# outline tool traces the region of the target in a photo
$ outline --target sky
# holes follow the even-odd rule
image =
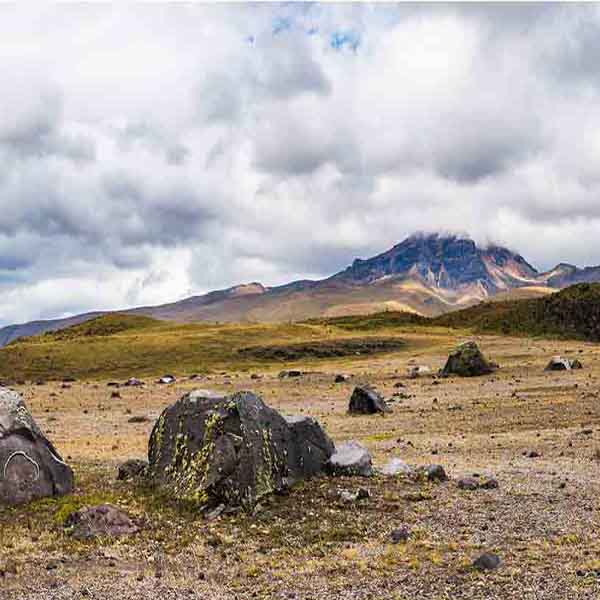
[[[320,278],[389,248],[417,230],[463,233],[482,243],[507,244],[542,271],[563,260],[582,266],[600,263],[600,10],[597,5],[284,4],[59,5],[44,7],[0,5],[0,325],[94,310],[157,304],[253,280],[270,286],[301,278]]]

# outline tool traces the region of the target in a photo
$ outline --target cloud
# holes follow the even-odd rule
[[[585,264],[600,264],[594,242],[600,221],[600,127],[598,63],[600,12],[595,6],[522,4],[398,5],[288,3],[267,5],[1,6],[0,31],[2,38],[0,120],[0,323],[106,308],[162,302],[254,279],[273,285],[304,277],[324,277],[360,258],[381,252],[417,230],[467,231],[478,240],[509,244],[541,269],[561,260]]]

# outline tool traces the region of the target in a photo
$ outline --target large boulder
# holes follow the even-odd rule
[[[443,376],[458,375],[464,377],[476,376],[488,374],[494,371],[497,366],[492,363],[487,361],[475,342],[470,341],[459,345],[455,351],[450,354],[445,365],[440,374]]]
[[[11,390],[0,388],[0,504],[16,505],[28,502],[42,497],[59,496],[69,493],[73,487],[73,471],[62,459],[50,441],[46,438],[33,419],[19,394]]]
[[[352,414],[372,414],[389,412],[389,408],[386,404],[384,399],[378,392],[371,388],[366,386],[357,386],[354,389],[349,402],[348,412]]]
[[[172,496],[204,506],[240,506],[250,509],[265,495],[284,490],[297,481],[321,472],[334,449],[333,443],[317,422],[307,417],[286,419],[275,410],[265,405],[261,398],[249,392],[240,392],[228,397],[199,389],[185,395],[178,401],[164,410],[154,426],[149,443],[149,478]]]

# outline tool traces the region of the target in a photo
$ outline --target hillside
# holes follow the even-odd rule
[[[387,251],[368,259],[355,259],[349,267],[325,279],[316,281],[303,280],[276,287],[266,287],[256,281],[158,306],[146,306],[118,312],[182,323],[200,322],[295,322],[313,318],[361,315],[390,311],[408,312],[434,317],[474,305],[489,299],[539,298],[577,282],[600,282],[600,267],[590,267],[583,269],[562,263],[548,272],[540,273],[520,255],[508,249],[495,245],[480,248],[473,240],[464,237],[415,234]],[[95,312],[56,320],[33,322],[0,328],[0,347],[18,338],[60,329],[95,318],[102,313]]]
[[[546,297],[516,301],[500,302],[486,302],[455,313],[445,315],[433,320],[437,325],[450,327],[471,328],[480,332],[489,332],[516,335],[555,337],[587,340],[596,342],[600,341],[600,284],[580,283]]]

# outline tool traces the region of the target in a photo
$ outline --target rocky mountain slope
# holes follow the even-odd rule
[[[434,316],[472,305],[491,297],[506,299],[542,296],[575,283],[600,281],[600,267],[581,268],[562,263],[546,273],[540,273],[520,255],[500,246],[479,247],[475,242],[465,237],[415,234],[384,253],[368,259],[357,259],[346,269],[324,280],[314,281],[303,280],[276,287],[267,287],[255,282],[188,298],[174,303],[131,309],[124,312],[183,322],[202,321],[249,321],[268,322],[298,320],[315,317],[370,313],[388,310],[399,310]],[[40,321],[0,328],[0,346],[17,338],[59,329],[83,322],[101,313],[90,313],[55,321]]]

